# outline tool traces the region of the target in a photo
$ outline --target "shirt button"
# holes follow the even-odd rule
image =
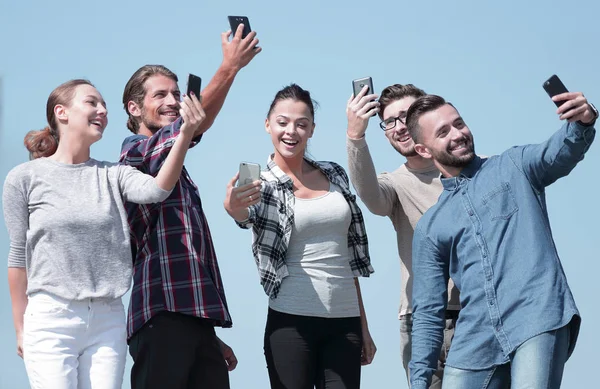
[[[469,216],[473,216],[473,213],[470,209],[468,212]]]
[[[462,194],[465,195],[466,195],[466,191],[463,191]]]
[[[480,234],[479,230],[478,232],[477,230],[476,235],[479,236]]]
[[[491,300],[490,302],[490,306],[494,306],[494,300]]]

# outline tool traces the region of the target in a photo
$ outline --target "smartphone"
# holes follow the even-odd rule
[[[370,77],[365,77],[367,78],[362,78],[354,80],[353,81],[353,92],[355,97],[358,95],[366,84],[369,88],[366,94],[370,94],[374,93],[373,83],[372,82],[372,78]]]
[[[245,162],[241,162],[239,166],[239,177],[236,186],[241,186],[252,183],[260,178],[260,174],[261,168],[259,164],[255,163]]]
[[[250,25],[248,17],[244,16],[228,16],[228,18],[232,34],[236,34],[235,33],[239,25],[240,24],[244,24],[244,27],[242,35],[242,39],[243,39],[252,31]]]
[[[187,95],[190,96],[192,91],[195,94],[198,99],[200,99],[200,96],[202,80],[201,78],[195,75],[190,73],[188,78],[187,87]]]
[[[565,93],[569,92],[565,86],[557,75],[552,75],[549,79],[544,82],[543,87],[547,93],[551,98],[559,94]],[[554,102],[557,107],[561,107],[560,106],[567,101],[558,101]]]

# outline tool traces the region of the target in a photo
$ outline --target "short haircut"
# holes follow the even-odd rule
[[[412,84],[395,84],[385,88],[381,93],[379,100],[380,106],[379,116],[383,121],[383,113],[386,107],[390,104],[398,100],[402,99],[406,97],[413,97],[417,99],[427,94],[421,89],[417,87]]]
[[[412,138],[415,143],[420,143],[421,130],[419,124],[420,117],[427,113],[435,110],[447,104],[452,105],[443,98],[437,95],[426,95],[417,99],[410,107],[407,113],[406,124],[408,130]]]

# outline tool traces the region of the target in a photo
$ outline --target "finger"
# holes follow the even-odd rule
[[[260,191],[261,183],[259,180],[246,184],[242,185],[238,187],[238,190],[242,192],[253,190],[257,190]]]
[[[255,199],[260,196],[260,189],[254,187],[250,189],[242,191],[236,191],[236,195],[238,199],[242,200],[246,199],[246,201],[251,201]],[[252,197],[252,199],[249,198]],[[236,188],[239,189],[241,188]]]
[[[560,114],[566,113],[566,111],[573,109],[571,108],[576,108],[580,106],[587,107],[587,100],[583,95],[579,96],[574,99],[569,100],[564,103],[557,109],[557,113]]]
[[[576,121],[580,119],[580,115],[581,117],[585,112],[587,108],[586,106],[578,106],[564,113],[560,116],[560,120],[567,120],[570,122]]]
[[[347,102],[347,110],[353,102],[355,98],[355,97],[353,93],[350,96],[350,97]]]
[[[262,51],[262,47],[254,47],[254,55],[255,55],[261,52]]]
[[[228,369],[229,371],[233,371],[237,366],[238,362],[236,357],[234,356],[233,356],[229,358],[228,363]]]
[[[552,100],[556,102],[574,99],[579,96],[580,96],[584,95],[580,92],[566,92],[554,96],[553,95]]]
[[[190,123],[190,117],[189,119],[188,109],[186,109],[186,106],[184,102],[182,102],[182,106],[179,111],[180,115],[183,119],[184,126],[185,125],[188,123]]]
[[[221,33],[221,36],[222,44],[227,44],[229,41],[229,37],[231,36],[232,32],[231,30],[227,30],[226,32]]]
[[[243,33],[244,25],[240,23],[237,28],[234,36],[233,39],[237,39],[241,40],[242,35]]]
[[[380,104],[376,101],[371,101],[367,103],[366,103],[362,108],[358,110],[357,114],[360,116],[366,115],[365,114],[369,111],[370,111],[374,109],[378,109]]]
[[[258,45],[259,41],[258,39],[253,39],[248,46],[252,48],[256,47]]]
[[[236,183],[239,178],[239,172],[237,172],[234,176],[229,182],[228,184],[228,188],[230,187],[234,187]]]
[[[253,43],[257,34],[255,31],[252,31],[242,40],[248,42]]]
[[[200,117],[199,111],[196,104],[193,100],[194,96],[191,96],[186,94],[183,99],[187,106],[187,110],[189,118],[197,121],[201,118]],[[199,103],[196,97],[195,99],[198,104],[200,104]]]
[[[364,96],[360,99],[359,104],[365,104],[368,102],[372,102],[370,101],[375,100],[379,97],[378,96],[377,94],[370,94]]]

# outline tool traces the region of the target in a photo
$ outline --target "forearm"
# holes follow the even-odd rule
[[[358,300],[360,315],[361,323],[361,327],[363,330],[368,330],[368,323],[362,297],[360,285],[358,278],[354,277]]]
[[[222,63],[213,77],[202,93],[202,105],[206,115],[206,117],[194,135],[197,136],[207,131],[212,126],[226,99],[228,93],[239,70],[232,66],[225,63]]]
[[[393,202],[384,187],[386,185],[379,180],[367,145],[364,139],[355,140],[347,137],[347,148],[349,172],[351,181],[358,195],[369,210],[371,212],[377,215],[386,216],[391,214],[393,207]]]
[[[26,292],[27,288],[27,276],[25,268],[10,267],[8,270],[8,280],[12,306],[13,321],[16,332],[19,333],[23,331],[23,322],[25,310],[27,306],[28,300]]]
[[[193,134],[188,135],[184,133],[180,133],[177,138],[164,163],[157,174],[156,179],[157,186],[163,190],[167,191],[171,191],[174,187],[179,179],[187,151],[189,148]]]

